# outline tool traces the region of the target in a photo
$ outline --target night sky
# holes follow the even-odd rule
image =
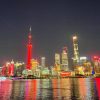
[[[8,60],[14,59],[15,61],[19,60],[24,61],[26,61],[26,51],[27,37],[29,30],[30,25],[32,28],[32,33],[33,53],[33,58],[41,59],[40,58],[41,56],[45,56],[47,60],[48,64],[52,64],[54,60],[54,53],[56,52],[61,53],[63,47],[67,45],[68,49],[69,57],[72,57],[73,55],[72,37],[73,33],[78,35],[79,43],[79,51],[81,56],[100,55],[100,44],[99,46],[100,40],[100,2],[95,0],[0,0],[0,63],[4,62]]]

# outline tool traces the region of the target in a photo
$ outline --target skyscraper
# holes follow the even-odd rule
[[[73,37],[73,43],[74,51],[74,55],[73,59],[74,65],[80,64],[79,63],[79,56],[78,43],[78,38],[75,34]]]
[[[60,64],[60,54],[56,53],[55,54],[55,64]]]
[[[41,66],[43,67],[47,66],[45,64],[45,57],[41,57]]]
[[[68,54],[67,47],[64,47],[62,51],[62,65],[61,70],[68,71],[69,70],[68,65]]]
[[[27,51],[27,64],[26,68],[30,70],[31,69],[31,65],[32,53],[32,39],[31,30],[31,26],[30,28],[30,32],[29,30],[28,38]]]

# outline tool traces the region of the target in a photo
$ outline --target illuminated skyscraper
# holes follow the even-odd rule
[[[39,65],[38,61],[34,59],[31,59],[31,70],[35,71],[38,67]]]
[[[68,65],[68,54],[67,47],[64,47],[62,53],[62,68],[61,69],[65,71],[69,70]]]
[[[60,54],[56,53],[55,54],[55,64],[60,64]]]
[[[30,28],[30,32],[29,30],[28,38],[27,51],[27,67],[26,65],[27,69],[31,70],[29,69],[31,69],[31,65],[32,53],[32,39],[31,30],[31,26]]]
[[[45,57],[41,57],[41,66],[44,67],[45,67]]]
[[[74,65],[80,64],[79,63],[79,56],[78,43],[78,38],[75,34],[75,36],[73,36],[73,43],[74,51],[74,55],[73,59]]]

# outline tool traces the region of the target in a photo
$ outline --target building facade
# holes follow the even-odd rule
[[[68,71],[69,70],[68,65],[68,52],[67,47],[64,47],[62,51],[62,59],[61,57],[62,62],[61,66],[61,70]]]
[[[41,65],[44,69],[46,66],[46,60],[45,62],[46,58],[45,57],[41,57]]]
[[[79,63],[79,56],[78,43],[78,38],[75,34],[75,36],[73,36],[73,42],[74,54],[73,61],[74,65],[78,65]]]

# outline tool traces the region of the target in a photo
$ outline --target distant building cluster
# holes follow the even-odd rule
[[[37,59],[33,59],[32,56],[32,40],[31,29],[30,27],[30,31],[28,35],[27,52],[27,62],[14,62],[13,60],[9,62],[8,62],[1,67],[0,68],[0,75],[5,76],[15,76],[27,78],[27,77],[32,78],[38,78],[57,77],[68,77],[81,76],[100,76],[100,57],[96,56],[95,56],[90,59],[89,59],[86,57],[80,57],[79,52],[78,43],[78,39],[77,35],[74,35],[72,39],[73,45],[73,57],[71,58],[71,62],[69,61],[70,60],[68,52],[68,50],[67,46],[65,47],[63,47],[61,54],[59,53],[55,53],[54,60],[54,65],[52,66],[46,66],[46,57],[41,57],[40,62],[40,64]],[[69,64],[71,63],[71,65]]]

